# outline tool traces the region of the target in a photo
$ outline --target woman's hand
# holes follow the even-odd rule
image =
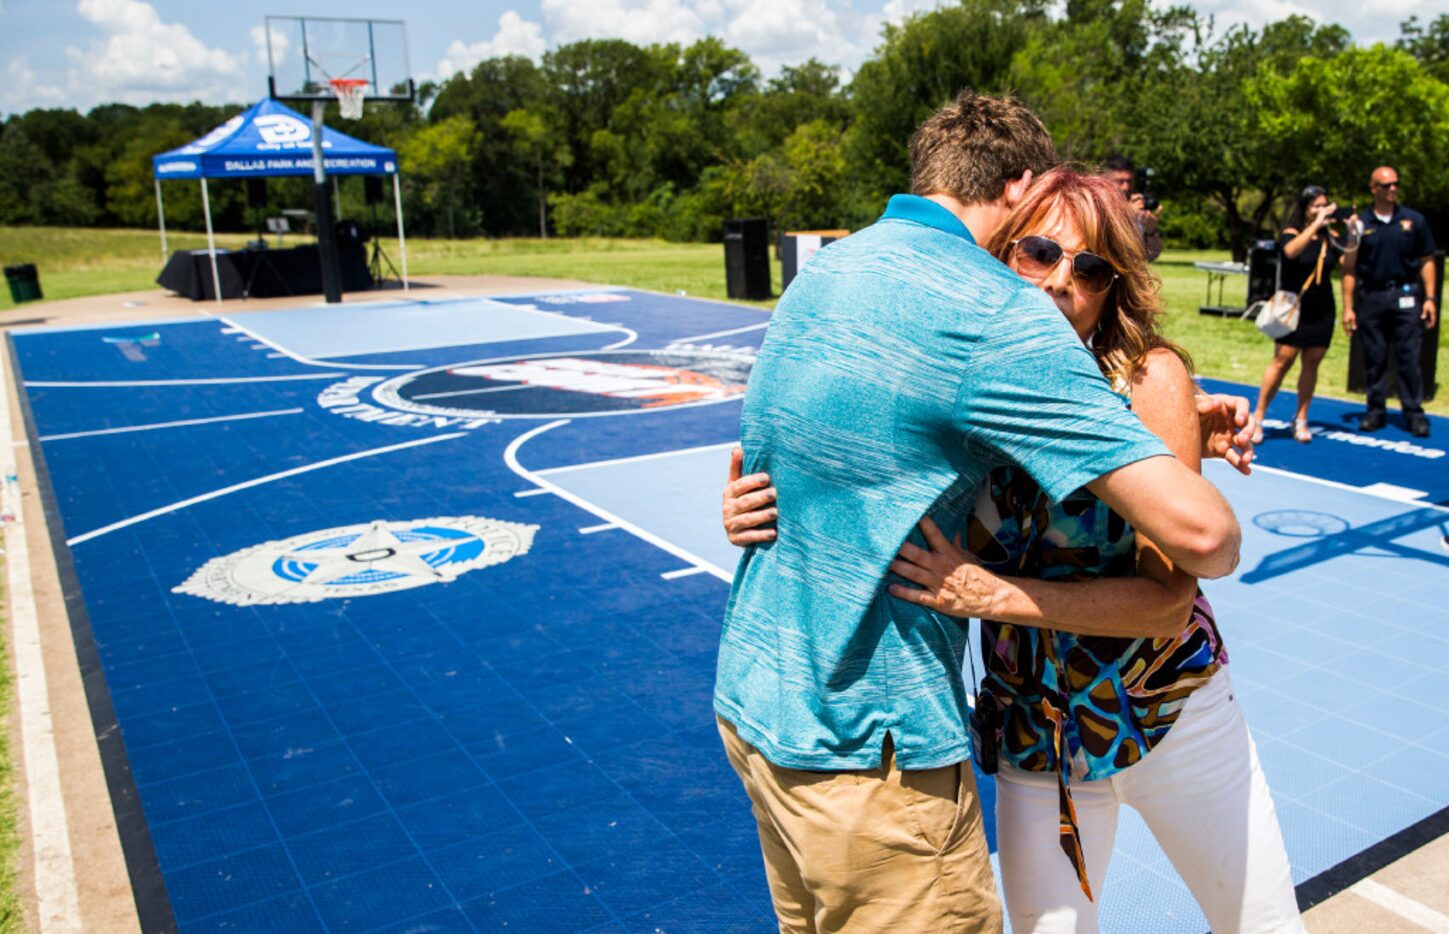
[[[1317,210],[1311,224],[1312,227],[1316,229],[1321,227],[1330,221],[1334,213],[1338,209],[1336,203],[1328,203]]]
[[[1199,391],[1195,395],[1194,400],[1198,415],[1202,442],[1201,457],[1205,459],[1221,458],[1244,475],[1249,475],[1254,454],[1254,445],[1262,440],[1262,430],[1246,398],[1220,394],[1207,394]]]
[[[960,546],[959,539],[950,542],[928,516],[920,521],[919,526],[930,549],[922,549],[908,542],[903,544],[897,558],[890,566],[889,571],[919,586],[889,585],[889,592],[895,597],[956,617],[992,618],[1001,596],[1001,578],[985,569],[975,557]]]
[[[769,525],[778,517],[778,510],[774,506],[777,496],[767,473],[758,473],[742,478],[743,449],[735,446],[731,454],[728,482],[723,492],[722,513],[723,525],[731,544],[742,546],[775,540],[777,534],[775,528]]]

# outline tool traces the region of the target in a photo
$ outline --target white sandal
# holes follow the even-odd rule
[[[1293,424],[1293,436],[1296,441],[1302,443],[1311,443],[1313,439],[1313,435],[1306,420],[1295,420]]]

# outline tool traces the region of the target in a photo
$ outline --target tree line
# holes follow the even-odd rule
[[[1344,203],[1366,202],[1366,175],[1379,162],[1393,163],[1405,181],[1405,201],[1449,217],[1449,16],[1403,22],[1396,42],[1359,48],[1344,28],[1296,16],[1262,27],[1220,28],[1185,5],[1160,10],[1144,0],[1068,0],[1064,9],[1045,0],[966,0],[885,28],[875,53],[845,82],[835,64],[812,59],[765,79],[746,54],[710,37],[686,46],[591,39],[560,46],[535,61],[500,56],[421,91],[416,107],[374,106],[354,125],[329,117],[329,126],[399,150],[410,229],[425,236],[586,235],[716,240],[726,216],[765,216],[776,229],[859,227],[875,219],[888,195],[908,185],[907,141],[916,124],[962,88],[1018,95],[1038,110],[1067,158],[1090,163],[1120,152],[1151,172],[1152,191],[1164,204],[1163,231],[1174,245],[1242,249],[1278,221],[1286,199],[1307,182],[1323,184]],[[13,115],[0,124],[0,224],[154,225],[150,157],[198,137],[240,109],[196,104],[102,105],[85,114],[53,108]],[[213,209],[222,228],[256,229],[239,183],[213,185]],[[198,227],[201,208],[195,185],[166,186],[168,220],[179,227]],[[273,181],[274,204],[307,207],[306,180]],[[344,214],[361,214],[361,187],[342,190]]]

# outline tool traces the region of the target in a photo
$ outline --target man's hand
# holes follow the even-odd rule
[[[1346,334],[1351,338],[1357,327],[1356,313],[1352,308],[1346,306],[1343,313],[1343,326]]]
[[[1221,458],[1245,476],[1250,474],[1254,445],[1262,440],[1262,431],[1247,399],[1231,395],[1198,393],[1195,398],[1202,436],[1202,455],[1204,459]]]
[[[1433,328],[1437,321],[1437,306],[1433,299],[1427,298],[1422,302],[1421,314],[1421,318],[1424,323],[1423,325],[1426,330]]]

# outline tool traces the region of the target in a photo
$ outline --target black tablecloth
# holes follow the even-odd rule
[[[317,294],[323,292],[318,247],[313,244],[278,250],[217,251],[216,260],[223,298],[249,297],[269,297],[304,294]],[[214,299],[214,292],[208,250],[175,251],[156,281],[163,287],[196,301]],[[353,240],[337,244],[343,291],[357,291],[373,287],[364,245]]]

